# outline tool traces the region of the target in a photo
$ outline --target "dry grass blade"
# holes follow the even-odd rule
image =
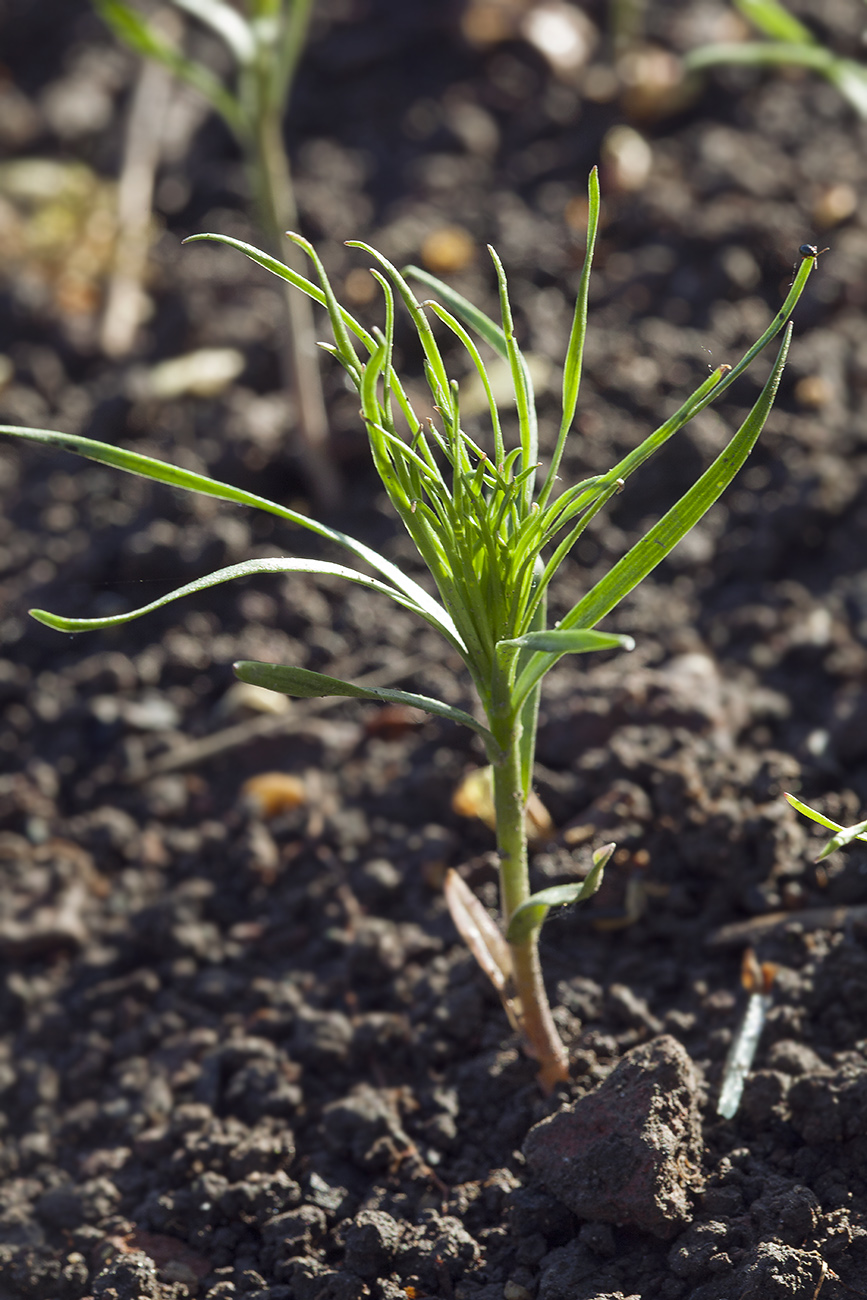
[[[118,232],[114,267],[108,288],[100,335],[101,346],[106,355],[117,358],[127,355],[133,346],[137,329],[143,318],[144,296],[143,287],[151,238],[153,190],[162,147],[164,126],[172,85],[171,73],[159,63],[145,62],[141,68],[134,93],[126,131],[125,150],[118,190]],[[176,16],[165,9],[153,20],[169,33],[178,29]]]
[[[521,1031],[522,1014],[519,1001],[512,992],[512,962],[509,946],[495,922],[481,902],[473,893],[456,870],[450,869],[445,879],[444,894],[453,921],[459,933],[481,968],[497,991],[512,1027],[517,1032]]]

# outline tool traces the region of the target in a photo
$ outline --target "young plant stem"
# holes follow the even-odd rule
[[[499,859],[500,894],[505,929],[516,909],[530,897],[526,820],[526,798],[523,775],[521,718],[506,707],[502,712],[503,726],[492,723],[492,732],[501,748],[492,765]],[[538,931],[534,931],[525,942],[509,945],[515,993],[520,1002],[522,1027],[528,1052],[539,1064],[538,1082],[545,1092],[550,1093],[558,1082],[569,1080],[568,1057],[553,1020],[543,981],[538,950]],[[503,680],[504,704],[508,686]]]
[[[283,354],[284,382],[295,395],[304,469],[317,505],[325,510],[333,510],[340,500],[340,485],[332,457],[328,455],[328,425],[321,383],[311,300],[284,281],[285,316],[288,329],[288,349]],[[261,223],[274,255],[300,273],[303,254],[284,237],[284,232],[297,226],[297,212],[288,160],[283,138],[281,104],[270,102],[264,87],[259,90],[259,113],[249,164],[252,184]]]

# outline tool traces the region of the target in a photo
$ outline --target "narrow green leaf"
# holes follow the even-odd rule
[[[532,379],[529,368],[516,340],[505,272],[501,260],[493,247],[488,244],[488,250],[495,267],[498,281],[503,330],[512,377],[520,430],[522,453],[522,470],[533,470],[526,480],[523,495],[525,508],[529,509],[534,494],[535,469],[538,459],[538,436],[536,407]]]
[[[867,68],[863,65],[847,59],[835,58],[824,71],[824,74],[848,101],[862,119],[867,119]]]
[[[810,819],[828,829],[834,830],[836,834],[822,849],[815,862],[821,861],[835,851],[856,840],[867,841],[867,819],[850,827],[843,827],[828,818],[816,810],[802,803],[789,793],[785,793],[785,797],[792,807]]]
[[[584,346],[586,334],[590,278],[600,210],[600,198],[598,170],[595,166],[591,171],[588,184],[588,222],[585,257],[574,310],[573,322],[564,366],[561,422],[554,454],[543,486],[538,498],[539,505],[543,508],[547,502],[556,480],[577,405],[582,372]]]
[[[480,309],[448,285],[426,271],[413,265],[408,265],[403,270],[403,275],[418,281],[427,288],[437,293],[451,312],[467,324],[504,359],[508,361],[508,349],[503,329]]]
[[[820,861],[835,851],[856,840],[867,840],[867,819],[850,827],[841,829],[824,847],[816,860]]]
[[[360,249],[368,254],[382,267],[397,290],[411,316],[427,360],[434,374],[436,383],[445,399],[449,391],[449,381],[445,366],[428,320],[421,306],[406,281],[394,265],[374,248],[362,241],[352,240],[347,242],[347,246]],[[433,392],[436,385],[431,385]]]
[[[494,441],[494,450],[495,467],[499,467],[504,461],[505,453],[502,430],[498,409],[491,386],[487,370],[475,344],[471,337],[456,318],[439,304],[431,300],[422,305],[429,306],[436,316],[451,329],[464,345],[474,364],[485,393],[491,418]]]
[[[465,647],[448,613],[419,585],[402,573],[398,567],[370,548],[348,535],[267,499],[162,461],[81,436],[39,429],[0,425],[0,433],[37,443],[47,444],[130,473],[175,487],[265,511],[336,543],[372,567],[414,603],[424,618],[435,627],[463,654]]]
[[[357,355],[352,345],[344,318],[343,310],[337,300],[321,260],[310,242],[299,234],[287,230],[286,237],[309,257],[317,272],[339,355],[345,367],[356,383],[361,369]]]
[[[216,242],[235,249],[271,273],[287,282],[327,309],[328,305],[326,294],[310,280],[294,271],[276,258],[245,242],[232,237],[215,233],[205,232],[185,237],[183,244],[195,242]],[[339,307],[340,314],[347,328],[360,339],[371,354],[376,351],[377,345],[376,341],[370,333],[360,325],[346,309]]]
[[[713,505],[743,465],[761,433],[774,401],[789,349],[792,330],[791,324],[787,329],[772,371],[760,395],[747,418],[724,450],[698,480],[663,517],[561,621],[563,627],[591,627],[617,604],[662,561]]]
[[[295,697],[306,698],[337,696],[375,700],[379,702],[412,706],[471,728],[496,752],[497,747],[493,737],[486,727],[467,712],[430,697],[396,689],[363,687],[323,674],[295,667],[251,661],[239,661],[233,665],[236,676],[243,681]]]
[[[616,846],[612,842],[594,852],[591,870],[583,881],[550,887],[534,894],[518,907],[513,914],[506,935],[508,943],[516,946],[527,942],[537,933],[546,919],[551,907],[571,904],[585,900],[597,892],[602,882],[604,869]]]
[[[635,544],[560,622],[560,628],[591,628],[608,613],[654,569],[707,512],[742,467],[759,436],[773,404],[788,352],[792,331],[791,323],[787,328],[772,371],[759,397],[747,418],[724,450],[698,480],[645,536]],[[533,657],[515,687],[518,700],[557,660],[540,653]]]
[[[74,633],[102,629],[127,623],[163,606],[196,592],[239,578],[268,573],[303,573],[339,577],[385,595],[412,612],[423,615],[421,608],[406,596],[376,579],[340,565],[306,559],[278,558],[264,558],[245,561],[213,572],[190,582],[139,608],[117,615],[87,619],[63,617],[40,609],[32,609],[28,612],[38,621],[57,630]]]
[[[815,43],[815,38],[810,30],[805,26],[777,0],[734,0],[736,8],[766,36],[774,40],[800,45],[810,45]]]
[[[701,46],[691,51],[685,56],[684,63],[687,71],[697,71],[714,65],[725,64],[768,66],[802,66],[826,73],[835,60],[834,56],[822,46],[765,41],[712,44]]]
[[[784,792],[784,796],[791,806],[796,810],[815,822],[830,830],[837,831],[842,831],[844,828],[821,813],[798,800],[795,796]]]
[[[615,483],[619,479],[625,480],[660,447],[699,413],[715,402],[748,367],[787,323],[816,265],[816,258],[809,254],[801,256],[801,262],[784,303],[760,338],[748,349],[734,367],[724,365],[717,367],[670,418],[597,482]],[[583,494],[573,504],[573,509],[580,510],[586,502]],[[599,487],[593,487],[590,494],[595,496]]]
[[[578,654],[608,649],[619,649],[630,651],[634,649],[635,643],[632,636],[599,632],[588,629],[551,629],[531,632],[516,638],[498,641],[497,646],[498,651],[502,648],[524,648],[532,650],[561,654]]]

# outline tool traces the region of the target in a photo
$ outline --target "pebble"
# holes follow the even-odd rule
[[[664,1035],[629,1052],[597,1090],[536,1125],[528,1135],[522,1150],[533,1172],[579,1219],[633,1226],[662,1238],[669,1238],[692,1218],[690,1192],[699,1190],[699,1168],[702,1150],[697,1078],[686,1050],[672,1036]]]

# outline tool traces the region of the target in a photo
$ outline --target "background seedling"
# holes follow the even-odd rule
[[[258,220],[273,255],[291,260],[295,251],[287,247],[283,232],[297,225],[297,211],[283,134],[283,125],[298,63],[306,38],[314,0],[246,0],[243,13],[223,0],[170,0],[175,9],[195,19],[219,37],[231,56],[234,70],[232,87],[227,86],[205,65],[187,56],[165,35],[159,22],[149,20],[124,0],[93,0],[94,7],[122,43],[143,57],[155,61],[204,96],[235,137],[244,157]],[[328,454],[328,426],[315,350],[315,332],[309,300],[303,295],[286,293],[288,349],[284,356],[285,381],[295,397],[302,454],[311,490],[319,507],[330,508],[336,505],[340,489],[333,459]]]
[[[170,485],[258,508],[335,542],[373,573],[319,560],[284,558],[255,559],[211,573],[129,613],[94,619],[70,618],[34,609],[33,617],[64,632],[113,627],[190,593],[245,575],[294,572],[340,576],[396,601],[436,628],[463,660],[477,693],[481,716],[413,692],[365,686],[292,666],[245,661],[234,665],[239,679],[293,696],[344,696],[412,705],[472,728],[482,741],[492,770],[500,869],[501,928],[489,921],[455,875],[448,890],[454,916],[499,992],[539,1069],[539,1081],[547,1091],[568,1077],[568,1061],[546,998],[538,954],[539,931],[551,907],[586,899],[598,885],[611,845],[597,851],[587,878],[530,895],[525,810],[531,791],[539,694],[543,678],[563,655],[632,647],[632,638],[595,627],[654,569],[709,509],[738,472],[758,438],[774,401],[792,335],[789,317],[817,261],[812,252],[803,257],[783,306],[737,366],[718,366],[669,418],[607,472],[559,490],[559,472],[574,419],[581,377],[590,273],[599,215],[599,189],[595,169],[590,178],[586,251],[563,374],[561,419],[556,442],[544,468],[540,462],[531,374],[516,339],[505,272],[495,252],[490,249],[499,291],[500,319],[497,323],[439,281],[411,267],[403,275],[373,248],[356,243],[370,258],[385,301],[383,327],[369,331],[340,305],[315,250],[297,234],[290,237],[311,259],[318,284],[268,254],[225,235],[193,236],[234,247],[328,310],[334,342],[322,345],[341,364],[358,392],[375,467],[436,588],[436,597],[370,546],[275,502],[173,465],[86,438],[51,431],[0,426],[2,432],[57,446]],[[559,567],[596,514],[650,456],[726,390],[780,331],[783,339],[768,379],[746,419],[711,465],[670,509],[552,628],[548,626],[545,597]],[[459,385],[449,375],[432,327],[430,314],[462,343],[487,393],[489,428],[477,441],[461,425]],[[392,360],[397,303],[408,311],[421,348],[434,417],[421,421]],[[507,440],[481,347],[507,360],[513,381],[516,436]],[[420,303],[409,285],[412,278],[438,293],[439,302]]]
[[[768,66],[802,66],[818,72],[834,85],[862,118],[867,118],[867,68],[864,64],[836,55],[820,43],[810,30],[785,8],[779,0],[733,0],[737,10],[757,28],[766,39],[746,42],[719,42],[698,47],[685,57],[686,70],[693,71],[720,64],[744,64]]]

